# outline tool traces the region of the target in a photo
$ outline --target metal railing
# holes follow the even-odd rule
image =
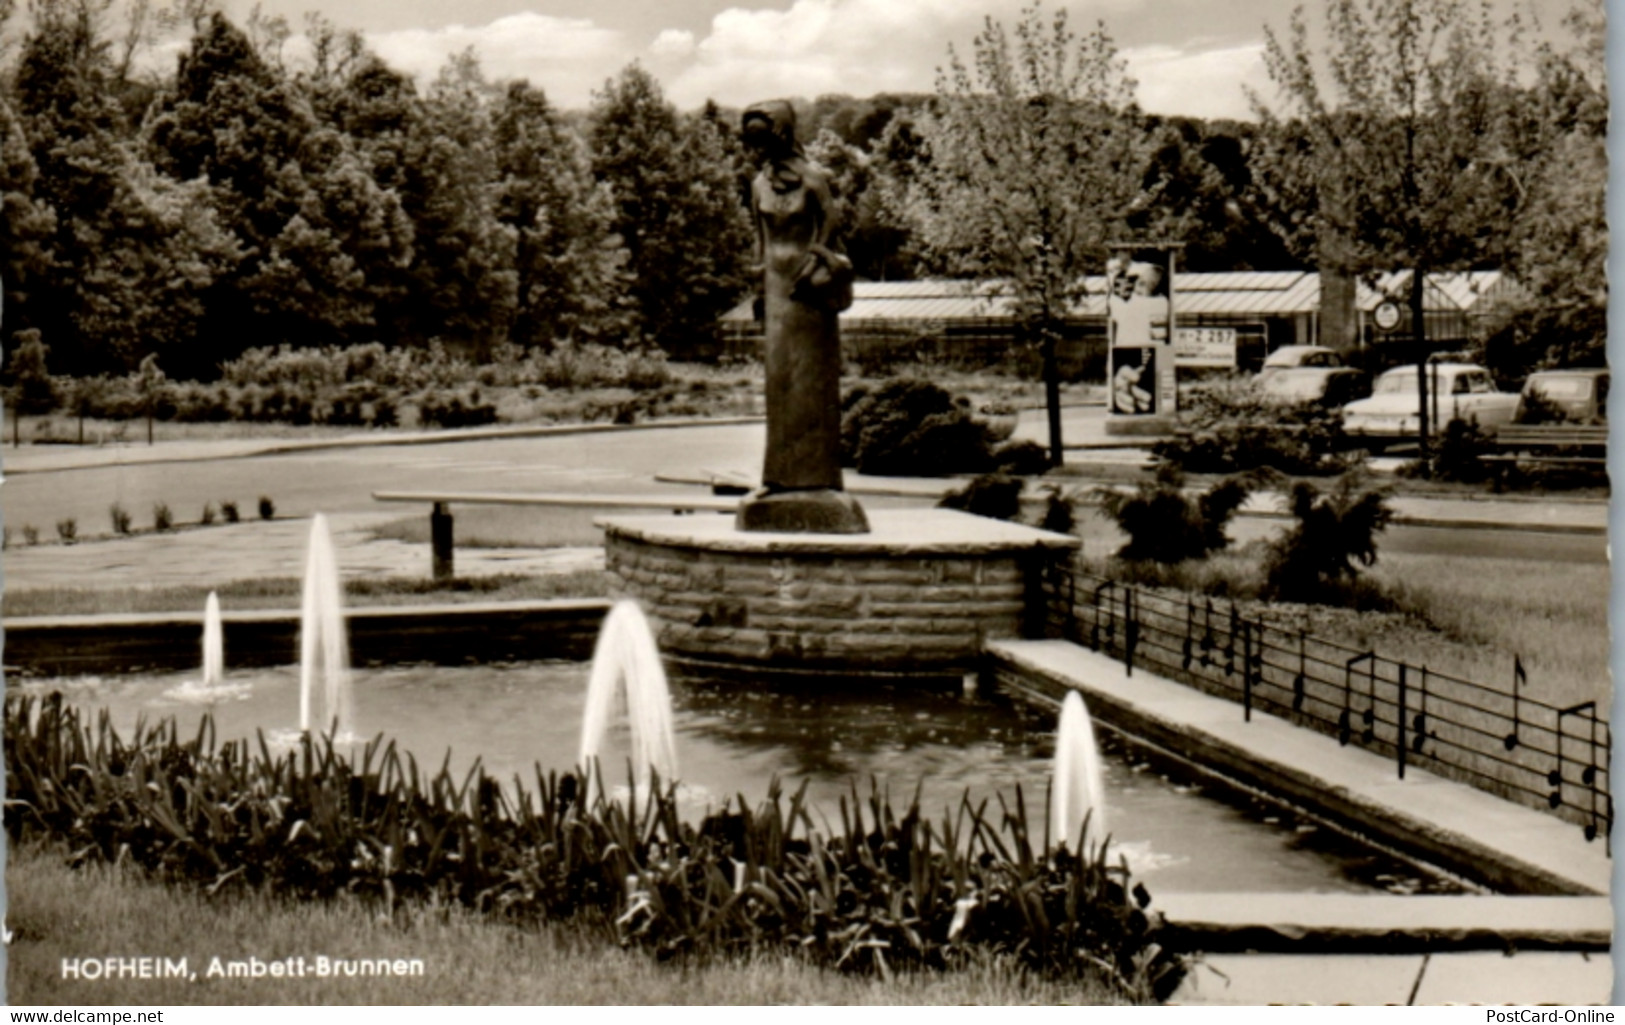
[[[1391,758],[1402,780],[1411,764],[1553,814],[1583,827],[1587,840],[1607,839],[1614,814],[1609,779],[1611,737],[1606,711],[1593,700],[1562,707],[1526,695],[1526,673],[1515,656],[1507,686],[1497,687],[1456,677],[1243,616],[1229,600],[1161,594],[1087,573],[1066,562],[1049,565],[1043,581],[1047,636],[1064,638],[1122,659],[1130,676],[1137,666],[1240,703],[1245,720],[1257,709]]]

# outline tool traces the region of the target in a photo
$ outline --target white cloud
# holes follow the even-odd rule
[[[729,8],[714,16],[709,34],[696,45],[694,62],[671,79],[668,91],[679,105],[692,106],[711,98],[732,106],[775,96],[814,96],[831,91],[861,95],[887,90],[929,91],[933,87],[935,67],[945,60],[949,39],[970,37],[988,12],[988,0],[794,0],[786,10]],[[1020,0],[995,0],[997,4],[1016,9]]]
[[[695,38],[693,33],[686,30],[666,29],[660,32],[650,47],[651,53],[661,58],[678,58],[690,56],[695,48]]]
[[[1270,83],[1262,60],[1263,42],[1250,42],[1242,45],[1194,52],[1170,46],[1153,46],[1123,50],[1130,72],[1139,82],[1138,96],[1141,107],[1148,112],[1212,118],[1251,119],[1251,113],[1244,89],[1246,85],[1263,92]]]
[[[489,78],[495,79],[526,78],[545,91],[554,104],[564,107],[582,107],[590,103],[591,93],[636,56],[621,33],[599,27],[588,19],[560,18],[529,12],[505,16],[482,26],[451,25],[434,29],[409,29],[367,34],[369,44],[390,66],[428,82],[451,55],[472,46]]]

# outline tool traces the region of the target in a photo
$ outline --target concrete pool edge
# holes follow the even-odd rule
[[[1611,910],[1606,897],[1488,897],[1211,895],[1159,894],[1157,906],[1196,950],[1370,951],[1527,948],[1594,951],[1611,944]],[[580,599],[361,608],[348,612],[358,664],[420,660],[457,663],[514,659],[585,659],[609,601]],[[63,655],[81,640],[97,644],[98,657],[134,657],[140,665],[195,666],[202,615],[171,614],[42,617],[4,622],[4,663],[39,671],[74,663]],[[1429,852],[1454,847],[1433,862],[1469,859],[1476,878],[1492,866],[1506,888],[1549,893],[1608,892],[1539,868],[1476,839],[1468,842],[1435,823],[1387,823],[1387,827],[1416,830]],[[257,640],[261,664],[291,664],[297,653],[298,613],[278,610],[227,614],[228,637]],[[1049,673],[1028,646],[1053,642],[994,642],[988,651],[997,664],[1022,666],[1043,676]],[[1323,782],[1328,814],[1369,818],[1374,813],[1334,782]],[[1276,782],[1306,775],[1298,766],[1279,766],[1260,760],[1239,775],[1265,776]],[[1123,723],[1126,714],[1096,688],[1083,688],[1098,718]],[[1554,818],[1506,805],[1564,833],[1563,846],[1573,847],[1578,831]],[[1228,772],[1249,755],[1232,751],[1215,766]],[[1155,681],[1179,690],[1179,697],[1220,701],[1168,681]],[[1211,736],[1189,754],[1205,758],[1215,755]],[[1142,688],[1155,678],[1137,672],[1134,684]],[[1302,783],[1289,799],[1303,804]],[[247,664],[239,647],[232,664]],[[1530,915],[1553,916],[1531,925]]]
[[[1263,792],[1399,851],[1504,892],[1577,896],[1608,895],[1613,867],[1601,842],[1587,843],[1577,826],[1416,768],[1404,782],[1393,778],[1386,761],[1361,749],[1340,747],[1334,739],[1298,729],[1259,711],[1244,725],[1235,704],[1138,670],[1129,678],[1120,662],[1064,641],[989,641],[990,671],[1002,686],[1055,701],[1069,688],[1082,692],[1096,720],[1247,788]]]

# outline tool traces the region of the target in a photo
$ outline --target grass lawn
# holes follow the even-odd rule
[[[955,974],[899,974],[890,981],[833,974],[775,954],[703,965],[663,965],[588,930],[564,925],[524,927],[486,918],[462,908],[415,906],[385,917],[358,902],[302,903],[228,890],[210,898],[197,888],[158,884],[131,869],[97,865],[70,870],[59,850],[27,844],[10,852],[6,872],[9,929],[7,996],[12,1005],[157,1004],[627,1004],[1095,1004],[1110,998],[1097,988],[1037,980],[1012,964],[993,960]],[[304,956],[311,972],[317,957],[423,959],[424,975],[410,978],[207,978],[211,959],[268,961]],[[113,979],[92,982],[61,978],[62,959],[112,956],[184,959],[198,981]]]
[[[172,612],[199,613],[211,589],[217,593],[223,610],[299,609],[304,582],[296,578],[266,578],[231,582],[220,587],[194,586],[157,588],[97,589],[51,588],[6,591],[3,598],[5,617]],[[459,579],[445,584],[424,578],[386,578],[348,581],[345,585],[345,604],[355,607],[395,606],[453,602],[476,602],[601,597],[608,593],[605,574],[598,570],[581,570],[543,576],[504,575]]]

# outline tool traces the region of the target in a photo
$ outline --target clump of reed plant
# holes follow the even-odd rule
[[[131,533],[132,521],[131,514],[121,503],[114,501],[109,508],[109,514],[113,530],[116,534],[125,535]]]
[[[38,528],[31,524],[24,524],[21,529],[25,545],[32,546],[39,544],[39,533]]]
[[[206,502],[200,514],[200,524],[206,526],[213,525],[217,517],[217,513],[215,507],[212,502]]]
[[[158,532],[166,532],[173,528],[173,514],[167,503],[161,501],[155,503],[153,507],[154,530]]]
[[[238,506],[235,501],[228,501],[222,500],[220,504],[221,513],[226,523],[237,523],[241,520]]]
[[[270,496],[263,495],[258,498],[258,509],[260,518],[267,521],[273,519],[275,515],[275,504]]]
[[[67,517],[56,522],[56,530],[60,541],[71,545],[77,541],[77,523],[75,518]]]
[[[730,802],[695,825],[679,817],[675,786],[653,781],[610,799],[597,772],[537,773],[534,790],[499,784],[477,764],[459,779],[444,766],[433,776],[379,737],[354,758],[336,751],[331,737],[304,736],[297,750],[273,755],[264,739],[216,744],[212,719],[204,716],[194,736],[182,737],[174,720],[139,725],[127,741],[101,716],[92,725],[56,695],[7,700],[4,718],[8,834],[14,843],[43,837],[63,842],[78,861],[133,862],[171,883],[270,890],[292,899],[358,897],[392,911],[403,902],[457,903],[509,919],[575,923],[589,933],[684,964],[732,955],[791,954],[830,968],[889,977],[898,968],[951,971],[988,954],[1007,955],[1044,978],[1094,978],[1130,1001],[1166,1000],[1187,972],[1191,960],[1167,946],[1161,917],[1148,910],[1150,895],[1098,846],[1080,856],[1034,831],[1020,789],[995,812],[964,797],[957,811],[928,820],[915,799],[900,810],[874,785],[839,802],[839,831],[815,828],[802,788],[788,797],[775,784],[759,807]]]

